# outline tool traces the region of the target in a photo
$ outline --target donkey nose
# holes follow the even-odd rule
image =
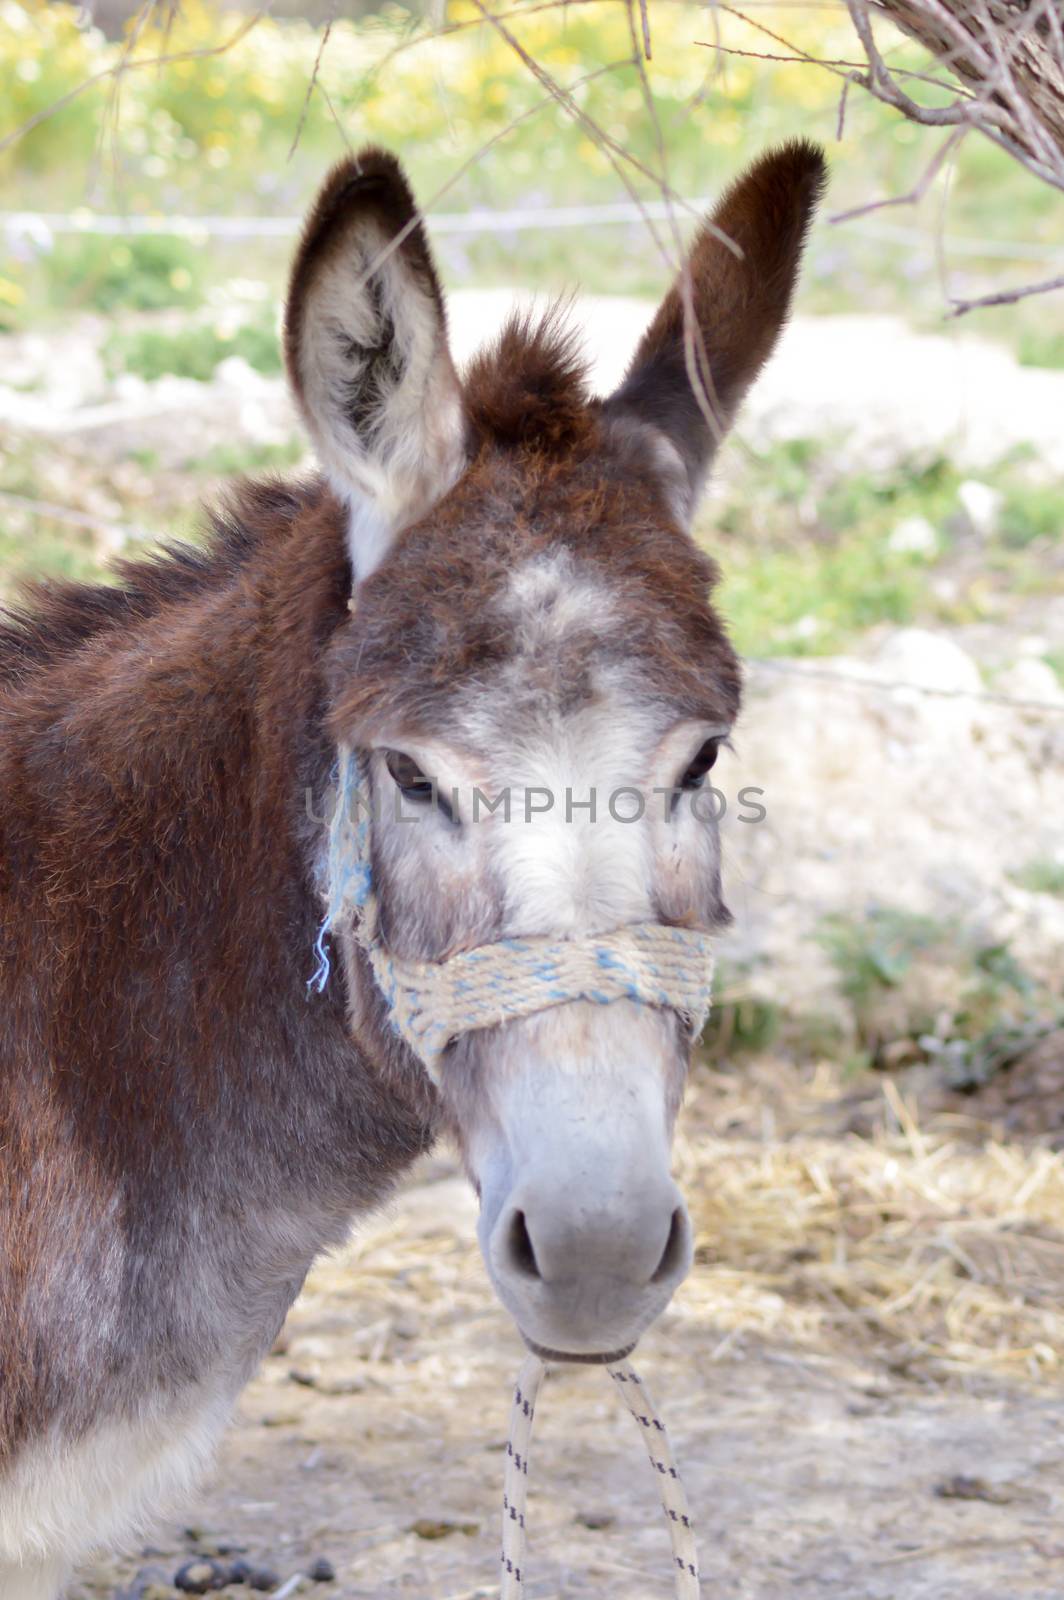
[[[491,1241],[491,1263],[500,1293],[529,1341],[556,1354],[606,1354],[631,1346],[662,1311],[690,1267],[691,1229],[686,1208],[676,1186],[668,1180],[598,1201],[582,1199],[563,1187],[544,1189],[522,1187],[497,1221]]]

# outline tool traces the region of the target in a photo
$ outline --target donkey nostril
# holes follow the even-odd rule
[[[682,1267],[686,1252],[686,1232],[684,1213],[682,1207],[677,1207],[672,1214],[670,1229],[663,1253],[651,1280],[655,1284],[672,1277]]]
[[[516,1210],[511,1221],[509,1241],[509,1252],[511,1263],[517,1271],[528,1277],[539,1278],[540,1272],[527,1226],[524,1211]]]

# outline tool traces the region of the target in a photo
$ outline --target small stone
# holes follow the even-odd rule
[[[888,537],[887,546],[892,553],[931,556],[937,554],[939,547],[938,535],[934,527],[926,517],[915,515],[904,519],[895,526]]]
[[[248,1587],[254,1590],[264,1592],[271,1592],[279,1586],[280,1582],[279,1575],[271,1569],[264,1567],[250,1569],[246,1580]]]
[[[957,497],[969,525],[978,537],[991,537],[996,533],[1005,498],[1000,491],[977,480],[965,480],[958,486]]]
[[[335,1581],[336,1572],[332,1563],[326,1557],[317,1557],[311,1563],[307,1570],[307,1575],[314,1583],[329,1583]]]
[[[479,1524],[472,1522],[461,1522],[448,1519],[421,1518],[410,1525],[410,1531],[423,1540],[432,1541],[445,1538],[457,1531],[470,1536],[479,1531]]]
[[[245,1585],[249,1582],[253,1569],[245,1559],[239,1557],[230,1563],[227,1569],[226,1584],[234,1586]]]
[[[603,1530],[613,1526],[616,1520],[615,1513],[605,1509],[591,1509],[577,1512],[575,1520],[580,1525],[591,1530]]]
[[[197,1557],[180,1567],[174,1577],[174,1585],[183,1592],[196,1595],[202,1595],[224,1587],[226,1580],[226,1569],[217,1562],[207,1558]]]
[[[938,1498],[972,1501],[981,1501],[992,1504],[1006,1505],[1018,1497],[1009,1485],[993,1484],[980,1477],[964,1473],[953,1475],[937,1483],[934,1488],[934,1493]]]

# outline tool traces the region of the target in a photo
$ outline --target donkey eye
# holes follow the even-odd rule
[[[706,740],[684,773],[680,786],[682,790],[690,791],[699,789],[715,763],[722,740],[717,736]]]
[[[434,785],[410,756],[398,751],[390,750],[385,753],[385,764],[390,775],[405,798],[418,803],[427,803],[432,801],[434,793]]]

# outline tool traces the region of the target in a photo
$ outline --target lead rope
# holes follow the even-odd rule
[[[700,1590],[696,1548],[687,1500],[670,1448],[666,1430],[646,1388],[630,1362],[609,1365],[606,1369],[641,1431],[658,1483],[661,1502],[666,1516],[673,1553],[676,1600],[699,1600]],[[500,1600],[524,1600],[526,1524],[529,1449],[537,1398],[546,1370],[539,1358],[530,1354],[522,1364],[515,1387],[504,1479]]]

